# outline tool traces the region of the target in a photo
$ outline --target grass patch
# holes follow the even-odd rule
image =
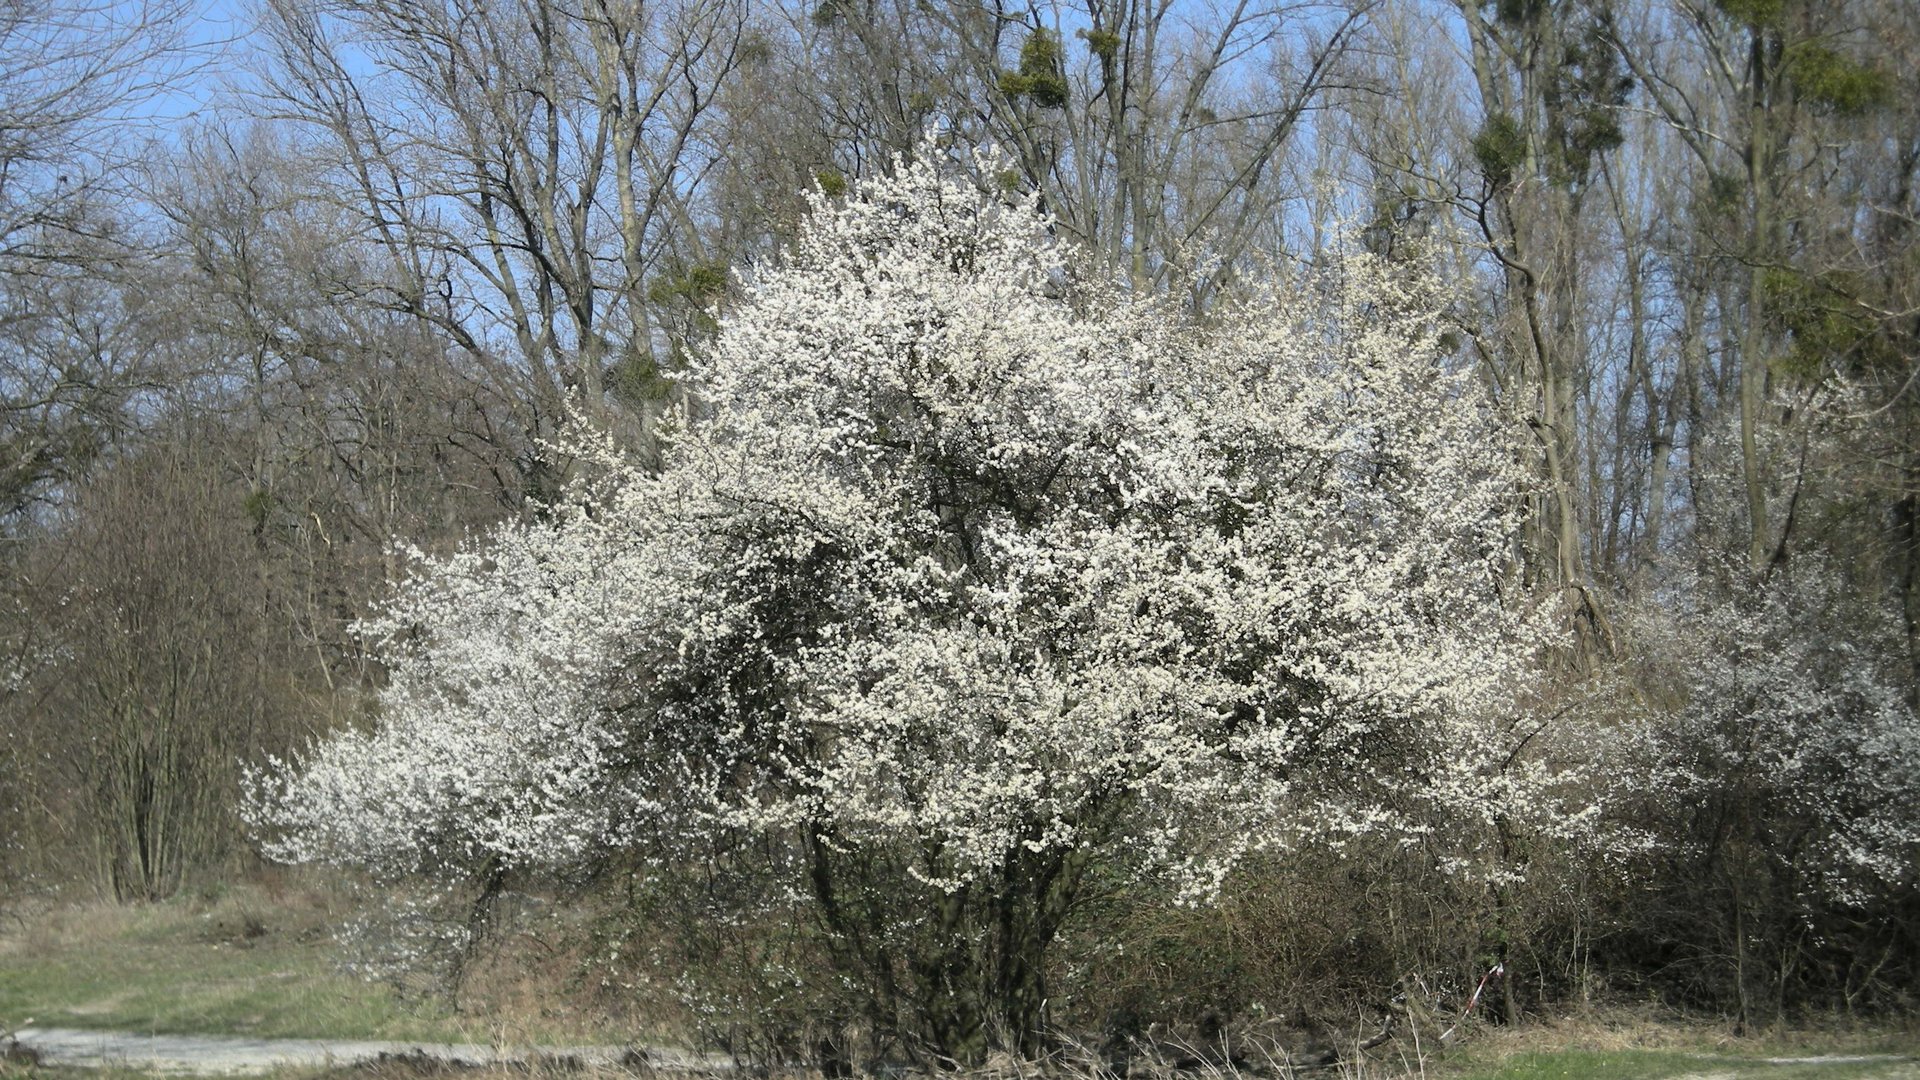
[[[1529,1051],[1514,1054],[1491,1066],[1473,1067],[1457,1075],[1463,1080],[1572,1080],[1604,1080],[1608,1078],[1635,1077],[1650,1080],[1680,1076],[1701,1070],[1702,1058],[1671,1051],[1577,1050]]]
[[[1920,1065],[1909,1059],[1860,1061],[1855,1060],[1805,1061],[1697,1054],[1656,1050],[1571,1050],[1519,1052],[1495,1064],[1441,1073],[1451,1080],[1642,1080],[1860,1080],[1909,1080],[1920,1077]]]
[[[497,1009],[483,1001],[456,1012],[442,995],[400,993],[394,986],[345,972],[332,929],[352,912],[323,888],[270,890],[243,885],[214,898],[196,898],[146,905],[92,904],[58,907],[0,924],[0,1030],[32,1020],[38,1026],[169,1034],[233,1034],[246,1036],[536,1043],[619,1040],[602,1022],[563,1008],[530,1005],[538,996],[526,991],[508,1007]]]
[[[437,1038],[465,1027],[427,1002],[401,1002],[393,989],[341,973],[323,925],[309,911],[293,909],[283,921],[276,906],[231,896],[212,903],[176,902],[138,906],[88,905],[57,910],[28,921],[23,931],[0,939],[0,962],[9,972],[0,986],[0,1017],[15,1025],[32,1018],[37,1025],[161,1033],[226,1033],[262,1036]]]
[[[1906,1027],[1881,1025],[1868,1027],[1842,1022],[1770,1029],[1744,1037],[1733,1037],[1725,1025],[1631,1009],[1615,1009],[1538,1022],[1514,1029],[1481,1029],[1476,1038],[1424,1074],[1445,1080],[1670,1080],[1920,1080],[1920,1033]]]

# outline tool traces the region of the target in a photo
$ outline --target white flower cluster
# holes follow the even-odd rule
[[[1536,639],[1500,586],[1523,471],[1519,444],[1471,378],[1451,371],[1437,343],[1435,286],[1356,254],[1195,320],[1164,299],[1135,299],[1082,280],[1036,210],[954,184],[924,160],[815,207],[797,249],[754,275],[688,384],[689,412],[652,473],[594,449],[600,476],[538,524],[510,526],[464,554],[426,563],[378,626],[400,643],[377,729],[342,733],[255,778],[254,817],[281,859],[336,859],[393,870],[488,859],[523,865],[659,844],[694,830],[776,832],[841,851],[904,844],[920,882],[951,891],[1025,853],[1092,848],[1204,897],[1247,850],[1377,830],[1478,829],[1493,817],[1539,810],[1556,776],[1516,754],[1516,706]]]
[[[1835,569],[1809,553],[1754,580],[1739,568],[1719,567],[1730,584],[1711,589],[1692,582],[1659,611],[1640,613],[1639,635],[1660,641],[1675,670],[1667,678],[1678,705],[1658,712],[1620,744],[1619,805],[1647,805],[1663,844],[1708,861],[1735,843],[1750,846],[1805,883],[1811,895],[1794,897],[1799,904],[1861,906],[1917,884],[1920,855],[1920,726],[1895,674],[1900,659],[1885,644],[1898,638],[1875,606],[1852,595]],[[1729,597],[1713,604],[1679,599],[1715,595]]]

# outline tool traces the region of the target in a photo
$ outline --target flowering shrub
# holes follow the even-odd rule
[[[1651,858],[1634,869],[1642,926],[1686,951],[1666,965],[1689,976],[1689,995],[1736,1008],[1744,1019],[1764,1014],[1808,975],[1842,986],[1850,1002],[1876,991],[1875,974],[1905,947],[1896,912],[1913,901],[1920,858],[1920,726],[1901,686],[1899,635],[1871,599],[1858,596],[1827,561],[1809,553],[1757,576],[1738,566],[1708,564],[1719,580],[1688,580],[1629,621],[1654,707],[1618,741],[1613,801],[1622,817],[1622,840],[1637,833]]]
[[[728,835],[759,843],[788,900],[818,922],[875,1022],[946,1058],[976,1058],[994,1041],[1025,1050],[1045,1024],[1045,952],[1092,882],[1153,880],[1187,901],[1203,901],[1248,851],[1385,833],[1416,842],[1439,825],[1470,838],[1495,818],[1544,811],[1554,776],[1519,752],[1515,709],[1535,637],[1502,587],[1522,460],[1514,434],[1438,347],[1437,289],[1377,260],[1350,255],[1196,320],[1165,298],[1131,298],[1080,275],[1037,211],[951,182],[923,160],[834,200],[816,197],[811,225],[792,253],[756,273],[687,384],[688,413],[653,471],[595,444],[596,477],[534,524],[512,526],[452,557],[426,561],[375,627],[393,641],[394,672],[377,729],[343,732],[255,777],[254,816],[280,859],[345,861],[390,872],[563,864],[618,850],[670,867]]]

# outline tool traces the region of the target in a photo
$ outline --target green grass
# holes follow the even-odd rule
[[[1856,1062],[1809,1062],[1783,1063],[1756,1057],[1692,1053],[1668,1050],[1595,1050],[1565,1049],[1514,1053],[1494,1063],[1446,1073],[1450,1080],[1669,1080],[1682,1077],[1697,1080],[1906,1080],[1920,1080],[1920,1064],[1911,1059]]]
[[[337,973],[327,948],[315,942],[276,940],[271,933],[247,943],[194,940],[188,924],[147,911],[148,918],[88,920],[100,932],[37,948],[31,943],[0,952],[7,976],[0,980],[0,1016],[16,1025],[31,1017],[37,1025],[166,1033],[230,1033],[270,1036],[422,1038],[458,1032],[462,1026],[429,1007],[400,1002],[390,988]]]
[[[32,1020],[38,1026],[160,1033],[485,1042],[504,1034],[519,1042],[569,1041],[591,1033],[580,1025],[534,1018],[455,1014],[441,997],[402,997],[393,987],[343,973],[329,925],[333,915],[308,896],[273,899],[253,893],[207,902],[182,901],[140,906],[90,905],[62,908],[0,926],[0,1030]]]
[[[1700,1059],[1696,1056],[1664,1051],[1614,1051],[1554,1050],[1516,1053],[1489,1067],[1478,1068],[1459,1074],[1462,1080],[1594,1080],[1619,1077],[1643,1077],[1649,1080],[1683,1075],[1700,1067]]]

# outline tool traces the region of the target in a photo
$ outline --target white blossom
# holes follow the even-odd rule
[[[1669,694],[1620,740],[1614,804],[1645,807],[1651,843],[1710,863],[1730,842],[1756,846],[1776,869],[1812,885],[1813,894],[1795,900],[1812,911],[1830,903],[1856,907],[1914,886],[1920,861],[1920,726],[1895,673],[1901,660],[1886,644],[1898,638],[1874,606],[1851,596],[1838,570],[1808,553],[1758,576],[1731,566],[1713,566],[1722,582],[1689,582],[1637,613],[1636,636],[1660,646],[1640,650],[1666,662],[1646,677]]]
[[[1515,431],[1439,347],[1440,288],[1403,268],[1347,253],[1196,320],[1165,298],[1137,299],[1083,277],[1041,213],[949,181],[921,160],[836,202],[819,197],[797,248],[743,280],[744,295],[685,382],[690,408],[653,472],[593,444],[597,475],[537,523],[509,525],[451,558],[428,559],[372,629],[392,642],[393,677],[371,729],[343,731],[255,776],[254,818],[276,856],[412,869],[473,863],[552,864],[726,828],[810,838],[840,851],[894,845],[926,887],[951,891],[1025,853],[1089,850],[1203,898],[1248,851],[1384,831],[1478,830],[1499,815],[1546,814],[1559,775],[1513,752],[1537,635],[1504,578],[1525,462]]]

